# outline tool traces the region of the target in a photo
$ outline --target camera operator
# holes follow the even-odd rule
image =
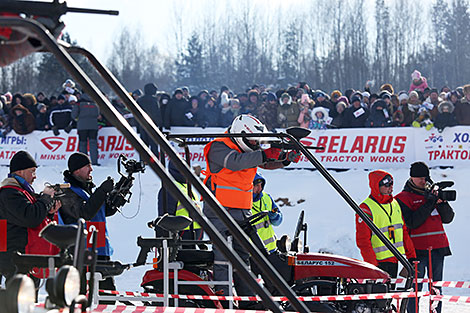
[[[449,244],[443,225],[451,223],[454,217],[454,212],[448,202],[440,198],[438,190],[430,190],[426,188],[427,184],[432,184],[428,166],[423,162],[416,162],[411,165],[410,172],[410,178],[406,183],[402,192],[396,196],[402,210],[404,220],[408,229],[416,251],[418,262],[418,277],[423,278],[426,270],[429,274],[428,248],[432,248],[431,258],[432,266],[432,276],[434,281],[441,281],[443,277],[443,273],[444,257],[451,255]],[[415,312],[415,304],[414,299],[410,299],[408,308],[408,312]],[[437,312],[441,313],[441,302],[438,303]],[[419,284],[418,289],[422,290],[422,284]]]
[[[2,181],[0,185],[0,220],[6,220],[7,228],[5,233],[0,235],[7,237],[5,250],[0,253],[0,279],[2,275],[9,279],[15,275],[18,270],[16,266],[12,261],[12,254],[16,251],[23,253],[34,254],[47,254],[51,251],[56,251],[57,248],[46,242],[38,236],[39,231],[49,223],[53,218],[59,207],[60,203],[53,199],[55,193],[54,189],[47,187],[38,195],[34,191],[32,185],[36,177],[36,171],[37,165],[35,161],[29,153],[25,151],[18,151],[12,158],[10,162],[10,173],[7,178]]]
[[[64,224],[76,224],[79,218],[83,218],[87,221],[96,222],[106,222],[106,217],[114,215],[118,209],[106,206],[106,199],[108,195],[113,189],[114,185],[114,181],[109,177],[93,192],[95,186],[92,180],[91,172],[93,171],[92,165],[89,156],[83,153],[78,152],[72,154],[68,160],[68,170],[64,170],[64,180],[71,185],[70,189],[64,189],[65,195],[61,198],[62,206],[59,211],[59,216]],[[98,247],[98,260],[110,260],[110,256],[114,253],[110,243],[106,224],[105,225],[105,247]],[[112,277],[100,282],[100,289],[111,290],[115,290],[114,279]]]

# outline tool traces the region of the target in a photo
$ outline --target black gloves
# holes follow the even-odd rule
[[[100,186],[99,188],[106,193],[108,193],[112,191],[114,187],[114,180],[110,177],[108,177]]]
[[[59,130],[57,126],[53,126],[52,129],[55,136],[59,136]]]

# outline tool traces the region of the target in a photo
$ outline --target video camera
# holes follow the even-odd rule
[[[118,158],[117,165],[117,169],[121,177],[117,184],[115,185],[113,190],[108,194],[106,201],[107,206],[116,209],[118,209],[128,202],[129,202],[132,194],[130,190],[133,184],[134,179],[133,174],[145,171],[145,166],[144,162],[131,159],[127,159],[125,155],[121,154]],[[127,175],[121,172],[121,165],[123,166],[127,174]]]
[[[425,188],[426,192],[429,193],[433,193],[437,191],[437,195],[438,199],[440,199],[444,201],[455,201],[456,199],[456,190],[443,190],[443,189],[451,187],[455,184],[451,181],[442,181],[440,182],[432,183],[428,182],[426,183]]]
[[[45,183],[45,186],[50,188],[54,189],[55,193],[53,199],[55,200],[59,200],[63,197],[65,196],[65,192],[62,190],[65,189],[69,188],[72,186],[68,183],[56,184]]]

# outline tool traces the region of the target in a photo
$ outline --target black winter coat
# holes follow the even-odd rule
[[[163,125],[163,121],[158,101],[156,97],[155,96],[146,94],[138,99],[137,102],[141,107],[151,118],[158,127],[162,127]]]
[[[40,196],[35,194],[30,194],[38,200],[33,204],[28,199],[22,192],[11,188],[4,188],[0,190],[0,219],[7,220],[7,252],[0,252],[0,272],[6,275],[12,274],[12,269],[14,272],[14,266],[11,262],[11,255],[15,250],[25,254],[25,249],[28,242],[28,228],[34,228],[39,226],[46,217],[53,204],[51,196],[44,194]],[[12,185],[24,189],[15,178],[8,178],[2,181],[1,186]]]
[[[73,186],[83,189],[91,197],[86,201],[80,197],[80,196],[70,189],[63,189],[65,195],[61,198],[62,206],[59,210],[61,217],[65,224],[76,224],[79,218],[83,218],[86,220],[91,220],[98,212],[101,207],[105,202],[107,194],[100,188],[98,188],[93,192],[92,190],[95,185],[91,182],[84,182],[78,179],[70,173],[67,169],[64,173],[64,178],[65,182],[69,183]],[[110,216],[116,213],[116,210],[111,208],[106,207],[106,216]]]
[[[190,109],[190,104],[186,99],[182,98],[179,100],[173,97],[169,102],[166,109],[165,114],[165,118],[164,122],[165,128],[169,128],[172,126],[187,126],[187,119],[185,115]]]
[[[369,115],[369,111],[367,108],[363,107],[356,108],[353,106],[351,106],[344,111],[343,127],[346,128],[360,128],[365,127],[365,124],[367,119]],[[362,110],[364,111],[359,111]]]
[[[65,101],[62,105],[58,104],[51,109],[49,118],[49,122],[52,127],[56,127],[59,129],[63,129],[68,126],[72,123],[71,112],[72,114],[72,109],[71,105],[66,102]]]
[[[213,107],[209,107],[205,108],[203,115],[203,122],[204,126],[209,127],[216,127],[220,126],[219,118],[220,114],[220,108],[218,108],[215,104]]]
[[[391,115],[388,111],[387,105],[385,101],[381,100],[376,100],[372,105],[369,116],[366,122],[366,127],[386,127],[391,126]]]
[[[446,127],[456,126],[458,124],[455,116],[454,113],[446,112],[442,113],[439,113],[436,117],[434,121],[434,126],[440,131],[441,131]]]

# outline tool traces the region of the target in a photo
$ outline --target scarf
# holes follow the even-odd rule
[[[33,194],[35,193],[33,187],[23,178],[15,174],[8,174],[8,177],[16,179],[22,187],[26,190],[31,194]]]

